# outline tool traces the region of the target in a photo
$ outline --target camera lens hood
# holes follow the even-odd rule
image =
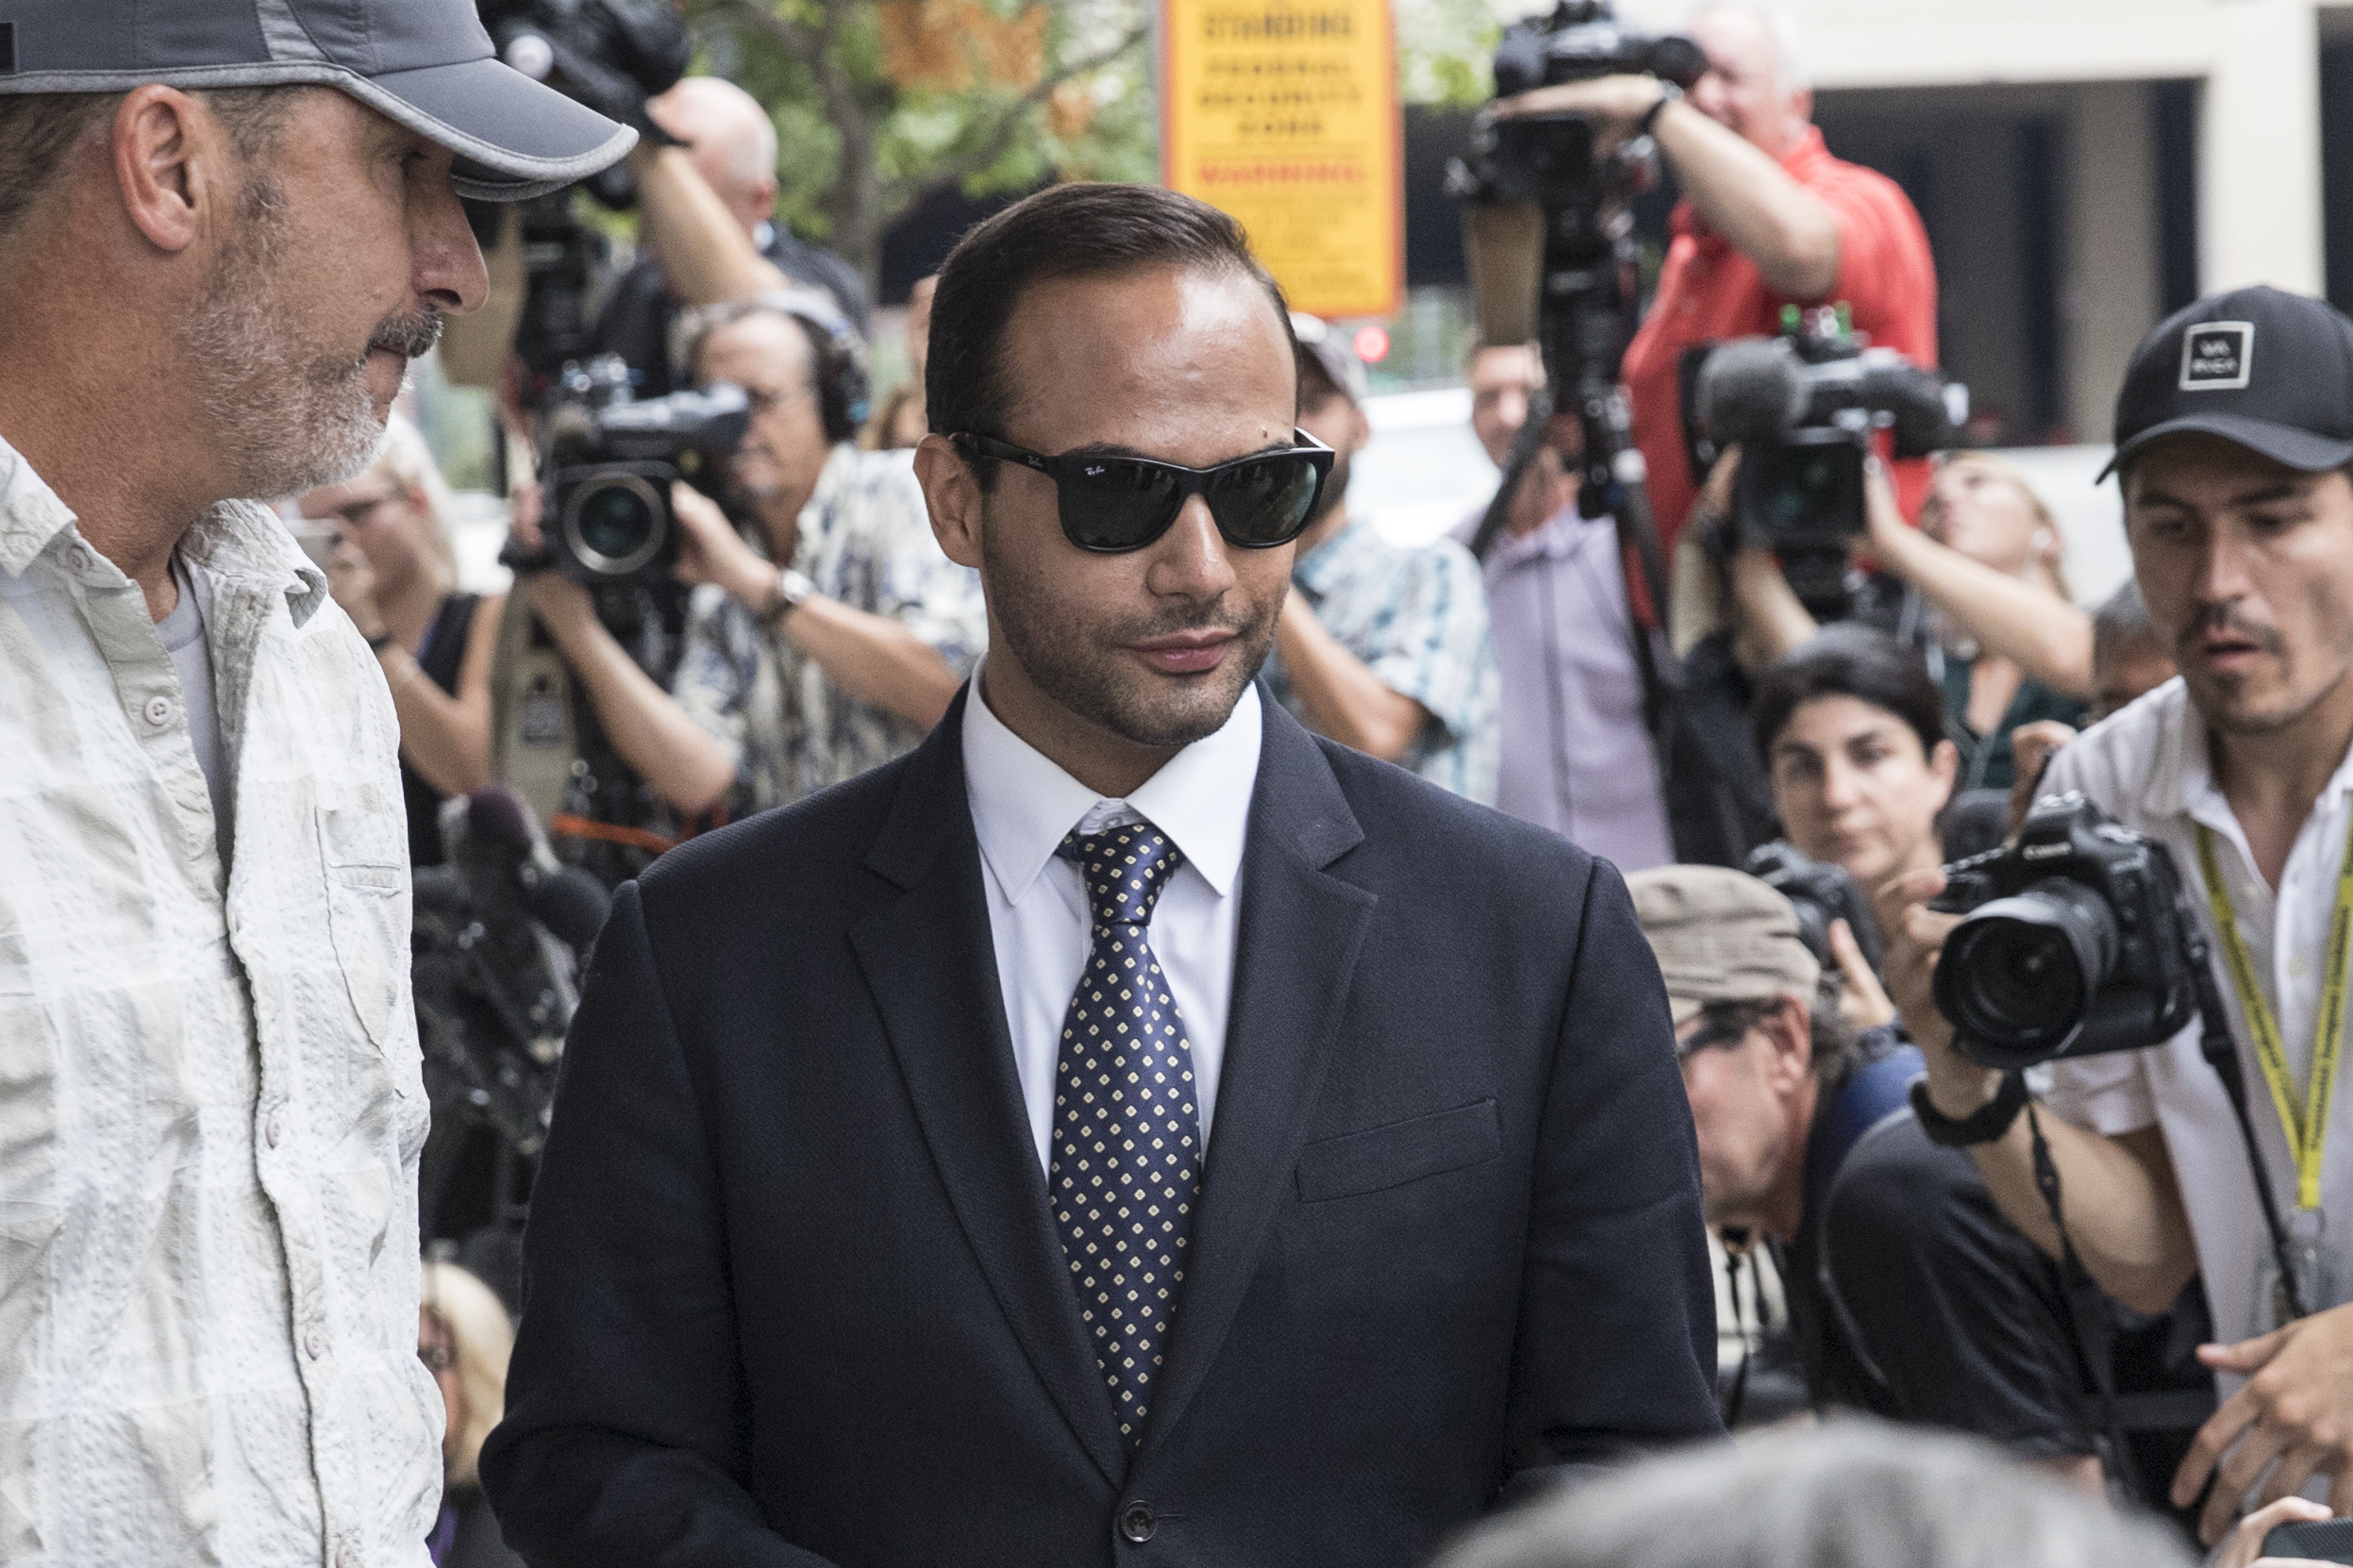
[[[1933,982],[1936,1006],[1955,1029],[1961,1051],[1984,1065],[2011,1071],[2066,1055],[2115,967],[2121,939],[2113,912],[2096,891],[2070,878],[2049,877],[2008,897],[1992,900],[1969,914],[1945,940]]]

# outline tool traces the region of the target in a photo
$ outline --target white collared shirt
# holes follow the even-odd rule
[[[986,706],[977,673],[965,704],[961,741],[970,806],[978,841],[998,974],[1020,1082],[1041,1167],[1049,1165],[1048,1138],[1062,1027],[1091,946],[1092,914],[1080,870],[1055,851],[1074,827],[1087,834],[1143,818],[1165,834],[1185,858],[1156,905],[1146,936],[1170,983],[1192,1051],[1205,1148],[1217,1098],[1232,987],[1243,849],[1262,737],[1262,718],[1256,684],[1246,690],[1222,729],[1186,747],[1124,801],[1099,796],[1008,728]]]
[[[2206,726],[2178,677],[2111,717],[2057,754],[2042,792],[2078,790],[2126,826],[2166,843],[2182,879],[2187,901],[2213,946],[2216,983],[2230,1015],[2255,1129],[2282,1214],[2296,1202],[2296,1172],[2236,993],[2212,936],[2210,902],[2200,871],[2197,826],[2211,827],[2238,931],[2267,993],[2298,1093],[2309,1084],[2328,934],[2353,808],[2353,753],[2339,765],[2295,838],[2276,895],[2257,870],[2245,834],[2211,772]],[[2249,1332],[2254,1306],[2254,1274],[2269,1242],[2237,1123],[2218,1079],[2201,1054],[2195,1024],[2163,1046],[2054,1063],[2052,1104],[2070,1120],[2111,1136],[2157,1125],[2163,1130],[2190,1221],[2218,1340],[2233,1342]],[[2330,1306],[2353,1298],[2353,1093],[2341,1081],[2331,1100],[2322,1173],[2323,1246],[2331,1260]]]
[[[394,711],[377,664],[275,517],[246,502],[213,507],[184,536],[178,554],[206,615],[224,765],[234,770],[235,852],[225,875],[210,793],[192,742],[184,689],[138,585],[87,542],[70,510],[20,456],[0,441],[0,1563],[83,1568],[374,1568],[422,1563],[441,1482],[442,1398],[418,1359],[417,1162],[427,1122],[409,976],[409,892]]]

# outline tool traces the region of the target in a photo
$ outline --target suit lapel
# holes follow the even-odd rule
[[[913,758],[868,865],[904,891],[901,896],[851,926],[850,937],[949,1200],[1018,1342],[1082,1445],[1114,1486],[1124,1477],[1128,1460],[1066,1276],[1060,1240],[1054,1229],[1012,1056],[963,774],[960,731],[962,695]]]
[[[1144,1429],[1145,1445],[1173,1427],[1218,1354],[1254,1274],[1268,1226],[1296,1161],[1307,1112],[1315,1100],[1377,896],[1322,870],[1364,837],[1326,759],[1311,738],[1278,704],[1264,702],[1264,736],[1240,886],[1243,907],[1224,1062],[1186,1279],[1175,1310],[1166,1383]]]

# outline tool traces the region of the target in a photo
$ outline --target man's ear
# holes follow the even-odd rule
[[[914,451],[915,473],[926,495],[932,528],[943,553],[954,562],[977,570],[982,564],[982,542],[985,524],[985,499],[964,457],[945,436],[926,433]]]
[[[158,250],[175,255],[200,241],[208,225],[224,225],[241,180],[234,150],[218,121],[192,97],[174,88],[150,84],[126,92],[112,122],[110,162],[114,182],[130,224]]]
[[[1805,1003],[1793,996],[1783,994],[1774,1011],[1765,1016],[1761,1025],[1772,1051],[1768,1072],[1777,1092],[1787,1093],[1810,1076],[1812,1069],[1810,1010]]]

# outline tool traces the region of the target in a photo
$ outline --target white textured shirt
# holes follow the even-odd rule
[[[235,771],[236,853],[225,879],[178,678],[138,586],[84,541],[70,511],[14,449],[0,442],[0,1561],[14,1567],[419,1568],[439,1496],[442,1400],[415,1353],[419,1287],[416,1163],[427,1124],[408,971],[409,900],[395,718],[381,672],[311,566],[268,510],[241,502],[212,508],[188,532],[179,553],[206,609],[223,754]]]
[[[2200,870],[2196,828],[2209,826],[2239,933],[2265,991],[2299,1096],[2309,1085],[2328,935],[2353,809],[2353,753],[2336,770],[2295,840],[2276,895],[2257,870],[2244,832],[2210,770],[2207,727],[2178,677],[2113,716],[2056,754],[2043,793],[2079,791],[2124,825],[2166,843],[2181,877],[2192,914],[2209,933],[2218,988],[2229,1012],[2255,1129],[2283,1216],[2296,1203],[2296,1171],[2237,994],[2212,930],[2210,901]],[[2052,1103],[2068,1119],[2110,1135],[2160,1126],[2178,1178],[2219,1341],[2236,1341],[2251,1331],[2255,1272],[2269,1242],[2240,1131],[2220,1082],[2199,1050],[2200,1029],[2194,1023],[2164,1046],[2054,1063]],[[2323,1244],[2334,1276],[2327,1307],[2353,1298],[2353,1095],[2342,1076],[2331,1100],[2322,1172]]]
[[[961,741],[969,800],[977,837],[999,979],[1021,1089],[1042,1167],[1049,1166],[1048,1137],[1063,1023],[1092,945],[1092,911],[1080,869],[1056,852],[1064,838],[1145,819],[1163,833],[1185,857],[1156,904],[1145,934],[1168,981],[1192,1051],[1205,1149],[1217,1096],[1232,988],[1243,855],[1262,737],[1262,717],[1256,684],[1246,689],[1223,728],[1181,750],[1125,800],[1100,796],[1012,732],[986,707],[977,675],[965,705]]]

